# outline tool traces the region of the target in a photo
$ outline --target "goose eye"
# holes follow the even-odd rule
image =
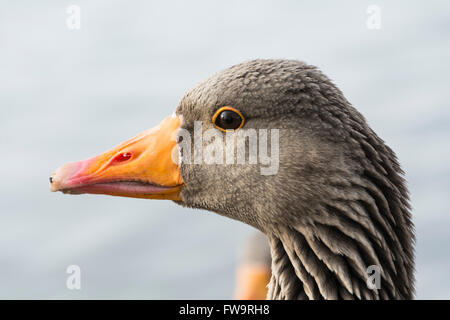
[[[242,127],[244,123],[244,118],[242,114],[237,110],[231,107],[223,107],[216,111],[213,117],[212,121],[215,126],[220,130],[224,131],[229,130],[236,130]]]

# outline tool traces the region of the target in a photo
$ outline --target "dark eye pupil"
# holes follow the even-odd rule
[[[223,110],[219,115],[216,120],[216,125],[221,128],[226,129],[238,129],[242,122],[242,119],[240,115],[230,110]]]

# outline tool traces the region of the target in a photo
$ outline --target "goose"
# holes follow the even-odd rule
[[[346,99],[341,91],[318,68],[297,60],[257,59],[238,64],[215,74],[199,83],[186,93],[180,101],[174,114],[163,120],[157,127],[150,129],[106,152],[90,159],[65,164],[50,176],[50,190],[71,194],[100,194],[139,198],[172,200],[184,207],[204,209],[250,225],[265,234],[270,245],[272,273],[266,299],[412,299],[414,295],[414,231],[408,192],[403,172],[395,154],[369,126],[364,118]]]

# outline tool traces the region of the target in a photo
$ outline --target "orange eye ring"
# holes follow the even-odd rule
[[[244,123],[245,123],[245,119],[241,112],[234,108],[230,106],[225,106],[220,108],[214,113],[214,114],[212,118],[212,122],[215,127],[221,131],[225,132],[230,131],[235,131],[243,127]],[[241,121],[238,126],[239,127],[233,128],[223,128],[219,126],[216,122],[217,122],[218,118],[224,111],[230,111],[239,116],[239,117]]]

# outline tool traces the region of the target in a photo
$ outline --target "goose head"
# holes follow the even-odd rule
[[[157,127],[149,130],[94,158],[64,165],[50,177],[51,190],[74,194],[92,193],[144,198],[173,200],[182,206],[205,209],[253,226],[268,236],[272,255],[272,277],[269,287],[268,299],[391,299],[411,298],[413,293],[413,227],[410,215],[407,191],[395,153],[370,129],[363,117],[345,98],[340,90],[318,69],[302,62],[289,60],[253,60],[226,69],[201,82],[185,94],[173,115],[167,118]],[[378,280],[375,286],[368,283],[373,279]]]

